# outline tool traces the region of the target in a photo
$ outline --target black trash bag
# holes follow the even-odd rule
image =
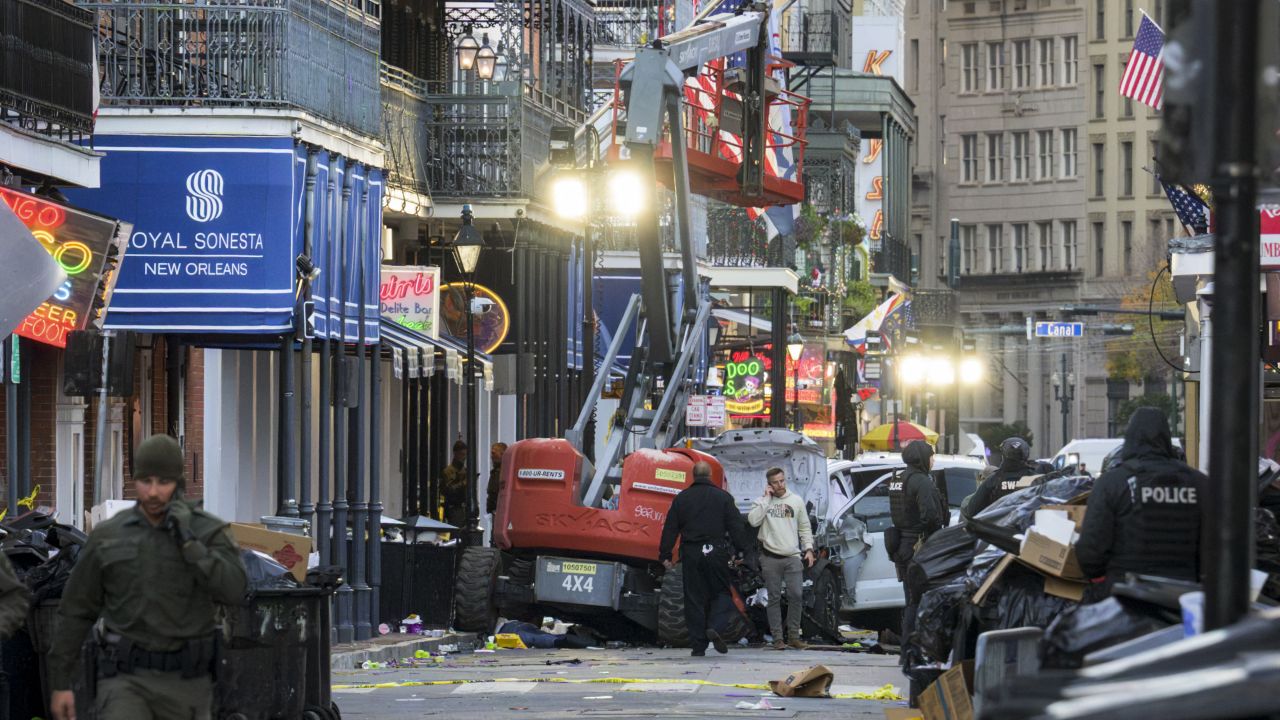
[[[1165,628],[1178,622],[1169,611],[1147,603],[1123,598],[1111,597],[1098,603],[1083,605],[1068,610],[1054,620],[1046,630],[1042,643],[1042,657],[1045,669],[1076,669],[1082,667],[1086,655]]]
[[[1028,487],[1003,497],[974,517],[967,520],[964,525],[973,536],[1010,553],[1019,553],[1021,543],[1015,536],[1023,533],[1033,524],[1035,511],[1046,505],[1064,504],[1090,491],[1093,484],[1093,478],[1086,476],[1048,476]]]
[[[984,606],[991,611],[983,613],[983,631],[1030,627],[1046,628],[1059,614],[1077,606],[1078,602],[1044,594],[1044,576],[1014,563],[992,589]]]
[[[930,536],[908,564],[909,587],[919,594],[947,585],[956,578],[963,575],[973,558],[975,541],[963,526],[952,526],[941,530]],[[909,604],[919,604],[919,596],[907,599]]]
[[[1280,601],[1280,524],[1272,511],[1260,508],[1255,510],[1255,527],[1256,569],[1269,573],[1269,577],[1261,592],[1262,595],[1272,600]]]
[[[969,596],[962,578],[951,583],[924,593],[917,608],[916,621],[909,638],[904,639],[903,654],[911,653],[910,657],[904,660],[904,666],[910,668],[913,663],[918,666],[945,662],[950,656],[956,629],[960,621],[961,611]]]
[[[38,603],[45,600],[60,599],[83,546],[76,544],[72,544],[59,551],[55,557],[25,573],[22,580],[32,594],[33,602]]]
[[[1003,550],[988,543],[979,541],[976,546],[976,552],[974,558],[966,572],[966,584],[970,594],[976,593],[996,566],[1009,554]]]
[[[265,554],[245,549],[241,549],[241,558],[246,570],[247,580],[247,589],[251,592],[262,590],[295,588],[299,585],[288,569]]]

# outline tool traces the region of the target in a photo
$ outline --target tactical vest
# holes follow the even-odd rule
[[[990,503],[988,507],[1004,497],[1022,489],[1019,485],[1022,479],[1028,475],[1032,474],[1030,468],[1011,471],[998,470],[991,475],[991,480],[995,485],[990,496]]]
[[[1122,517],[1114,555],[1108,569],[1108,575],[1118,579],[1124,572],[1134,572],[1194,581],[1198,580],[1200,527],[1201,522],[1200,494],[1204,489],[1173,474],[1141,473],[1130,477],[1127,481],[1131,506],[1130,512]]]
[[[918,506],[913,503],[909,503],[907,499],[907,484],[911,476],[918,471],[907,469],[898,473],[888,481],[889,485],[889,495],[890,511],[894,527],[907,534],[918,536],[921,530],[921,520]]]

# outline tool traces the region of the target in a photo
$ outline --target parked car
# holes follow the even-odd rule
[[[889,507],[888,481],[906,466],[897,453],[867,453],[852,461],[833,461],[828,464],[830,480],[830,499],[824,544],[838,549],[843,567],[843,587],[842,610],[848,612],[895,609],[905,607],[905,596],[895,568],[884,547],[884,531],[892,525]],[[950,509],[951,525],[959,522],[960,503],[976,490],[977,476],[984,466],[982,461],[966,456],[935,455],[933,476]]]
[[[1123,443],[1123,438],[1108,438],[1106,439],[1075,439],[1063,446],[1053,458],[1052,463],[1055,469],[1061,469],[1069,465],[1083,465],[1088,472],[1096,475],[1102,467],[1103,462],[1107,455],[1120,447]]]

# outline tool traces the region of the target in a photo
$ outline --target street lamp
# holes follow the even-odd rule
[[[452,248],[457,265],[464,277],[463,286],[467,328],[467,362],[465,374],[466,412],[468,447],[466,475],[468,491],[467,509],[468,513],[467,526],[462,532],[463,544],[469,546],[480,545],[483,531],[479,529],[477,490],[478,475],[475,471],[475,463],[478,456],[475,386],[475,345],[473,315],[474,289],[474,275],[484,243],[482,234],[474,225],[473,211],[470,204],[464,204],[461,213],[462,224],[453,240]]]
[[[1061,357],[1061,371],[1054,371],[1051,375],[1051,381],[1054,391],[1054,399],[1060,403],[1060,411],[1062,415],[1062,445],[1065,446],[1069,441],[1069,424],[1070,408],[1074,398],[1074,390],[1075,380],[1073,372],[1068,372],[1066,355],[1064,353]]]
[[[480,47],[480,45],[471,33],[471,29],[469,25],[466,30],[467,34],[458,41],[456,48],[456,53],[459,70],[468,71],[472,69],[475,64]]]
[[[801,433],[801,426],[798,413],[799,397],[799,362],[804,350],[804,340],[798,332],[793,332],[788,339],[787,352],[793,364],[793,430]]]
[[[475,58],[475,67],[478,78],[482,80],[490,80],[494,78],[497,62],[497,53],[490,45],[487,33],[483,35],[483,42],[481,47],[477,50]]]

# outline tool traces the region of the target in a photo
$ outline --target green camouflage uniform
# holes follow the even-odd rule
[[[26,588],[18,580],[6,556],[0,553],[0,639],[6,638],[25,624],[29,603],[29,598]]]
[[[51,686],[55,691],[70,689],[79,667],[81,648],[93,624],[102,618],[106,632],[120,635],[138,649],[152,653],[170,653],[182,650],[187,641],[211,637],[215,629],[215,604],[241,604],[246,590],[246,576],[236,544],[220,519],[177,498],[171,504],[171,513],[185,509],[190,536],[180,548],[172,530],[151,525],[139,507],[121,513],[94,529],[73,570],[61,602],[57,637],[50,653]],[[97,681],[96,704],[100,720],[209,719],[212,700],[212,679],[209,674],[184,679],[181,672],[139,668]]]

